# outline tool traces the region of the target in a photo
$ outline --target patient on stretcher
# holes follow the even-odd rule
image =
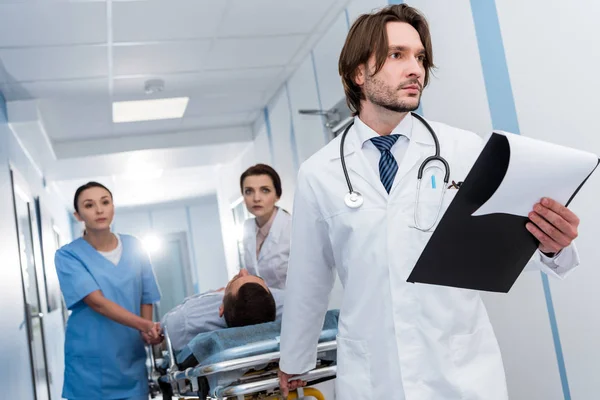
[[[269,289],[261,278],[248,275],[247,270],[242,270],[223,289],[193,296],[187,299],[164,316],[162,324],[166,332],[166,348],[161,353],[159,362],[154,364],[160,376],[157,381],[165,399],[171,399],[175,395],[203,400],[210,398],[239,398],[246,395],[261,396],[251,398],[266,398],[276,392],[277,386],[279,343],[283,305],[283,291],[276,289]],[[315,383],[335,378],[337,354],[336,338],[339,315],[339,310],[329,310],[325,316],[318,346],[316,369],[310,372],[307,381]]]
[[[178,352],[195,337],[201,333],[227,328],[246,326],[275,321],[280,318],[283,310],[283,291],[276,289],[269,289],[261,278],[250,275],[244,268],[222,289],[195,295],[187,298],[179,305],[167,313],[162,320],[162,326],[166,328],[174,350]]]

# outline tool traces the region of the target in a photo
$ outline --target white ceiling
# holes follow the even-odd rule
[[[64,177],[60,171],[85,170],[92,160],[113,160],[119,150],[131,152],[167,148],[176,153],[178,147],[225,146],[229,143],[249,143],[252,139],[251,125],[259,116],[262,109],[308,54],[332,22],[343,10],[348,0],[95,0],[0,0],[0,89],[8,101],[35,100],[44,131],[58,159],[44,170],[56,181],[65,180],[63,188],[70,191],[68,172]],[[190,96],[188,107],[183,119],[117,124],[112,123],[112,101]],[[164,91],[149,95],[144,92],[145,83],[152,79],[164,80]],[[73,167],[73,156],[80,161],[81,167]],[[216,131],[221,139],[214,141]],[[103,156],[92,159],[80,157]],[[89,176],[76,178],[78,182]]]
[[[154,204],[204,196],[214,193],[216,188],[214,179],[215,173],[215,166],[195,167],[160,171],[157,175],[143,179],[137,176],[115,175],[91,176],[84,181],[92,180],[100,182],[110,188],[114,196],[115,203],[120,207]],[[83,181],[78,179],[54,182],[60,194],[73,194]],[[65,202],[69,202],[68,208],[72,208],[70,197],[63,196]]]
[[[0,75],[6,100],[42,99],[43,118],[48,121],[47,133],[53,141],[120,135],[133,135],[166,129],[202,129],[217,125],[250,124],[260,110],[291,73],[335,15],[347,1],[333,0],[202,0],[96,1],[0,0],[0,60],[5,73]],[[190,102],[183,120],[153,123],[116,125],[112,123],[111,101],[178,96],[190,96]],[[144,85],[148,79],[162,79],[165,83],[163,92],[151,95],[145,94]]]

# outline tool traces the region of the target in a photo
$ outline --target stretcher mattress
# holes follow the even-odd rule
[[[223,329],[199,334],[193,339],[176,355],[177,364],[190,366],[200,364],[205,365],[245,357],[249,357],[266,353],[279,351],[279,338],[281,330],[281,319],[273,322],[243,327]],[[339,310],[329,310],[326,315],[319,342],[331,341],[336,339],[339,314]]]

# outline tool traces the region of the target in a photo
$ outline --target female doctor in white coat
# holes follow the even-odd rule
[[[245,266],[250,274],[263,278],[268,287],[279,289],[285,289],[290,247],[291,223],[291,217],[289,213],[275,205],[282,195],[281,179],[273,168],[264,164],[258,164],[247,169],[240,177],[240,186],[247,210],[255,216],[244,223],[244,237],[243,241]]]
[[[437,176],[437,187],[423,179],[419,204],[419,224],[414,218],[418,168],[436,150],[433,137],[421,121],[409,113],[417,108],[433,62],[429,29],[424,17],[413,8],[403,4],[388,7],[376,13],[359,17],[350,30],[339,63],[347,100],[356,118],[345,139],[343,154],[353,190],[362,194],[363,205],[355,208],[358,198],[343,200],[349,191],[341,165],[339,136],[305,162],[299,170],[295,199],[291,250],[281,337],[280,384],[284,393],[303,383],[292,378],[315,367],[316,347],[336,269],[344,289],[340,314],[337,354],[336,397],[343,400],[391,399],[396,400],[506,400],[508,396],[501,354],[483,303],[478,292],[441,286],[406,283],[407,279],[432,233],[416,228],[427,227],[436,221],[444,173],[431,169]],[[530,264],[546,273],[561,277],[578,264],[578,256],[572,241],[577,234],[579,220],[570,210],[547,198],[532,207],[527,228],[541,243]],[[439,123],[430,122],[438,137],[441,154],[451,167],[449,181],[462,182],[482,149],[482,140],[478,135]],[[454,187],[445,192],[442,207],[443,214],[458,190]]]

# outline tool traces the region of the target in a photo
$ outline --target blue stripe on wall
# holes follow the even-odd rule
[[[552,332],[554,344],[561,381],[561,383],[565,400],[571,400],[570,388],[569,385],[566,370],[566,365],[564,359],[562,347],[560,339],[558,327],[549,281],[548,276],[542,272],[541,276],[545,297]]]
[[[493,128],[514,133],[520,133],[515,105],[503,44],[497,12],[494,0],[471,0],[471,4],[486,88]]]
[[[272,166],[275,167],[275,163],[273,142],[272,133],[269,114],[268,106],[267,106],[265,107],[264,108],[264,118],[266,130],[268,141],[270,157]]]
[[[350,23],[350,19],[347,7],[344,11],[345,12],[345,16],[347,24],[347,27],[349,31],[351,25]]]
[[[398,4],[402,4],[403,2],[403,0],[388,0],[388,4],[393,5]]]
[[[292,149],[292,155],[295,172],[299,170],[299,157],[295,132],[293,113],[292,105],[291,100],[291,96],[287,80],[285,84],[285,89],[287,97],[290,119],[290,142]]]
[[[80,236],[78,233],[76,236],[75,227],[76,223],[77,225],[77,221],[73,214],[69,212],[67,212],[67,214],[69,218],[70,231],[71,235],[71,240],[74,240]]]
[[[516,110],[501,33],[495,0],[471,0],[471,6],[481,60],[486,90],[494,129],[498,129],[520,134]],[[571,397],[556,318],[548,277],[541,272],[542,281],[554,344],[563,393],[565,400],[570,400]]]
[[[7,107],[6,100],[2,92],[0,92],[0,122],[7,122],[8,120]]]
[[[317,71],[316,62],[313,49],[310,52],[312,64],[315,82],[319,107],[320,110],[323,110],[323,106],[321,96],[319,83]],[[329,142],[330,138],[329,137],[329,133],[325,126],[325,120],[322,115],[321,118],[325,145]]]
[[[193,265],[194,269],[193,274],[195,282],[193,284],[194,289],[194,293],[196,294],[200,293],[199,280],[198,274],[199,272],[196,257],[195,250],[194,252],[195,245],[191,219],[190,207],[186,206],[185,208],[187,224],[187,228],[189,235],[189,249],[191,250],[192,260]]]
[[[422,104],[422,100],[421,100],[417,109],[418,110],[415,110],[416,113],[422,116],[424,116],[424,113]]]

